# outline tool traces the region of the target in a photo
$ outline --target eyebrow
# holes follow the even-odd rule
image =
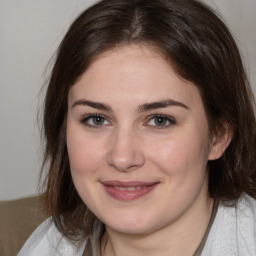
[[[160,108],[165,108],[171,106],[176,106],[184,108],[189,110],[189,107],[182,103],[171,99],[167,99],[169,100],[166,100],[154,102],[144,104],[139,107],[138,110],[140,112],[148,111]]]
[[[182,103],[171,99],[167,99],[169,100],[158,101],[154,102],[146,103],[138,107],[138,112],[144,112],[156,109],[169,107],[170,106],[176,106],[184,108],[189,110],[189,107]],[[72,108],[76,107],[77,106],[88,106],[97,109],[105,111],[112,112],[113,111],[110,105],[97,102],[90,101],[88,100],[82,99],[77,101],[76,101],[72,104]]]
[[[112,108],[107,104],[99,103],[100,102],[95,102],[87,100],[82,99],[77,101],[72,104],[72,108],[74,108],[76,106],[88,106],[96,109],[112,112]]]

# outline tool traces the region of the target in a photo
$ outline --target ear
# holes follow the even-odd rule
[[[208,158],[208,160],[216,160],[220,158],[223,154],[229,145],[233,137],[233,130],[229,125],[225,124],[224,124],[222,128],[222,129],[217,130],[217,132],[212,136],[211,141],[210,150]]]

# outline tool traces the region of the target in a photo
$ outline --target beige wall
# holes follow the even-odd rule
[[[45,67],[61,39],[71,20],[93,0],[43,0],[39,1],[29,0],[0,0],[0,90],[0,164],[0,200],[16,198],[37,193],[37,181],[40,164],[40,153],[38,128],[36,122],[36,115],[40,89],[45,79],[44,74]],[[255,27],[256,21],[256,0],[204,0],[220,11],[223,15],[237,39],[249,71],[254,90],[256,93],[256,31]]]

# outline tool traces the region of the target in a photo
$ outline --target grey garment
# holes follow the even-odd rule
[[[244,193],[237,202],[235,206],[229,207],[220,202],[218,208],[217,212],[209,231],[205,235],[203,240],[194,255],[209,256],[256,256],[256,200],[245,194]],[[85,242],[82,246],[78,247],[73,244],[62,235],[57,229],[51,219],[48,219],[41,224],[31,236],[17,256],[82,256],[85,248]]]
[[[201,256],[201,254],[203,250],[205,244],[207,240],[207,238],[213,223],[218,209],[219,201],[220,200],[215,200],[214,203],[211,216],[205,233],[201,242],[195,252],[192,256]],[[86,247],[85,249],[82,256],[93,256],[86,252]],[[98,246],[100,247],[100,242]],[[99,228],[98,229],[99,231]],[[97,241],[96,242],[97,244]]]
[[[80,246],[76,245],[63,236],[58,230],[53,222],[51,218],[49,218],[41,224],[33,233],[27,241],[17,256],[81,256],[84,250],[85,243]]]
[[[203,250],[201,254],[203,256],[217,256],[221,255],[230,256],[256,256],[256,200],[246,194],[242,194],[234,206],[229,206],[220,201],[218,211],[215,218],[210,231],[205,245]]]
[[[207,240],[209,232],[210,232],[211,228],[217,213],[219,204],[219,200],[215,200],[214,203],[212,212],[210,220],[208,224],[208,226],[202,240],[197,249],[193,255],[194,256],[201,256],[201,254],[203,250]]]

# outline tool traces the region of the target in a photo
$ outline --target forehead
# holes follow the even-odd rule
[[[115,102],[125,102],[129,100],[134,103],[143,104],[145,100],[152,101],[162,100],[170,97],[176,100],[184,100],[189,103],[191,101],[202,101],[198,89],[194,84],[180,77],[166,60],[159,52],[156,48],[143,45],[130,45],[116,48],[109,50],[98,56],[84,73],[76,84],[72,86],[69,95],[69,100],[74,100],[80,97],[89,98],[89,100]]]

